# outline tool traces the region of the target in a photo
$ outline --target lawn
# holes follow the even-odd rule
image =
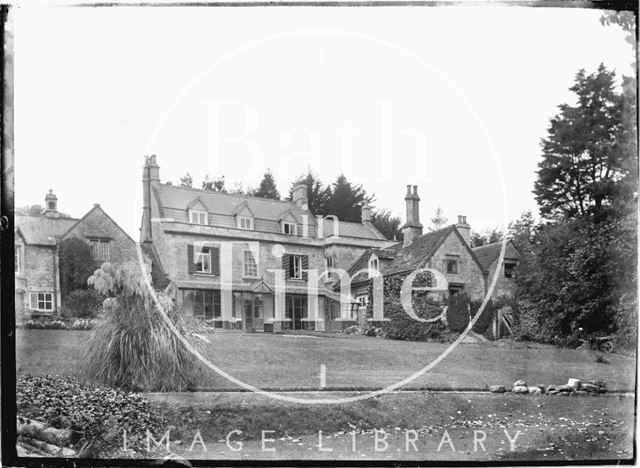
[[[212,363],[242,381],[261,388],[272,389],[320,388],[321,364],[326,367],[326,388],[380,388],[394,383],[411,375],[437,357],[447,348],[446,344],[386,340],[372,337],[337,335],[323,336],[228,333],[209,334],[210,344],[206,345],[204,351]],[[595,379],[605,380],[610,390],[633,390],[635,379],[635,361],[633,357],[617,354],[607,355],[605,364],[596,362],[594,351],[564,349],[538,345],[494,343],[462,344],[429,372],[409,384],[410,388],[485,389],[488,385],[501,384],[510,387],[513,380],[524,379],[530,384],[566,383],[568,377],[586,380]],[[18,329],[16,333],[17,373],[64,375],[77,373],[79,356],[90,332],[84,331]],[[199,386],[206,389],[233,389],[237,386],[211,371],[202,369]]]

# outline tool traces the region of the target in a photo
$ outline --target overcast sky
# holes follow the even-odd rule
[[[46,191],[52,188],[59,198],[59,209],[79,218],[98,202],[135,240],[139,239],[141,171],[144,154],[157,154],[162,181],[177,181],[187,171],[198,185],[206,173],[226,177],[227,185],[257,186],[266,167],[273,171],[281,194],[287,194],[292,179],[311,166],[324,182],[331,182],[342,172],[376,196],[376,206],[389,209],[404,219],[405,185],[418,184],[424,225],[440,205],[451,222],[462,213],[476,230],[503,224],[536,207],[532,190],[542,137],[559,104],[573,101],[569,89],[579,68],[592,72],[602,62],[619,73],[632,74],[632,51],[618,26],[602,27],[597,10],[501,7],[389,8],[277,8],[21,8],[15,12],[15,206],[43,203]]]

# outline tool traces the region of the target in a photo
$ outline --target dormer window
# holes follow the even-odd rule
[[[286,235],[296,235],[296,224],[289,222],[282,222],[282,233]]]
[[[253,230],[253,220],[251,217],[239,216],[237,218],[237,226],[239,229],[246,230]]]
[[[207,225],[208,223],[207,216],[207,212],[203,211],[193,210],[190,211],[189,219],[191,224]]]

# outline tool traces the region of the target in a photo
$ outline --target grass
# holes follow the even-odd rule
[[[411,375],[437,357],[447,348],[446,344],[386,340],[372,337],[336,335],[313,337],[297,335],[218,333],[209,335],[212,344],[206,346],[205,353],[214,364],[244,382],[267,389],[320,388],[320,364],[326,367],[326,388],[380,388],[394,383]],[[493,384],[501,384],[510,387],[515,380],[523,379],[532,385],[565,383],[569,377],[586,380],[597,379],[606,381],[610,390],[633,390],[635,378],[635,361],[632,357],[615,354],[608,355],[609,364],[595,362],[595,351],[575,350],[536,345],[532,347],[522,344],[507,347],[490,344],[462,344],[432,370],[411,383],[408,387],[484,389]],[[78,359],[89,336],[87,331],[17,329],[17,367],[19,373],[71,375],[78,374]],[[211,389],[238,389],[235,385],[212,371],[205,370],[199,377],[199,387]]]

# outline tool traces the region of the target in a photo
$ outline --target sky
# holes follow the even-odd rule
[[[505,225],[528,209],[538,212],[532,190],[541,153],[540,142],[559,104],[574,101],[569,89],[580,67],[592,73],[601,62],[621,74],[632,74],[632,51],[620,27],[600,25],[598,10],[486,6],[452,7],[364,7],[188,8],[184,7],[70,8],[23,7],[14,10],[15,116],[15,206],[41,203],[50,188],[57,194],[59,210],[80,218],[97,202],[137,241],[139,234],[143,156],[156,153],[162,181],[176,182],[188,171],[198,185],[206,174],[225,177],[228,185],[257,186],[266,168],[273,172],[281,194],[287,194],[292,180],[310,167],[328,184],[342,173],[375,197],[374,206],[387,209],[404,219],[406,184],[419,185],[421,222],[426,226],[439,205],[451,223],[464,214],[475,231]]]

